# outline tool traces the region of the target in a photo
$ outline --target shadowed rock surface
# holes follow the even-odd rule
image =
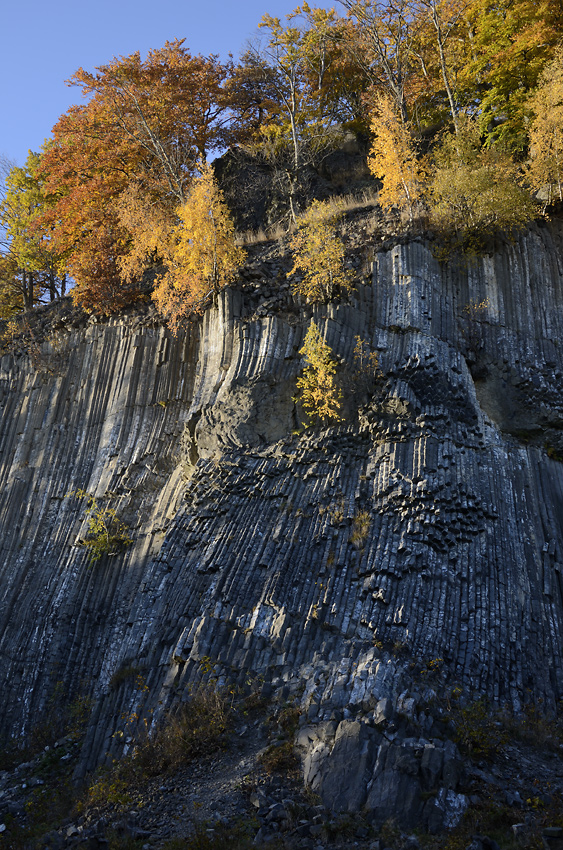
[[[313,308],[293,302],[279,263],[258,261],[246,268],[244,286],[223,292],[200,324],[176,340],[148,313],[75,328],[63,321],[42,346],[39,367],[24,356],[3,356],[0,375],[1,425],[0,721],[4,735],[24,733],[44,709],[58,681],[68,694],[86,692],[95,698],[80,770],[85,771],[118,747],[125,716],[154,717],[186,696],[192,683],[210,670],[219,683],[259,677],[281,698],[297,698],[304,715],[298,739],[306,782],[335,810],[356,811],[364,805],[379,822],[398,812],[406,824],[422,823],[433,831],[455,821],[465,802],[456,790],[463,770],[456,747],[442,738],[431,707],[435,694],[409,672],[412,660],[442,659],[448,681],[518,708],[531,694],[550,708],[563,696],[562,634],[563,500],[562,430],[563,228],[557,223],[537,227],[472,264],[439,266],[428,247],[417,241],[375,252],[371,276],[346,303]],[[377,350],[385,381],[357,412],[349,399],[346,422],[338,427],[294,433],[300,423],[293,396],[302,363],[298,353],[312,316],[342,363],[351,363],[357,334]],[[67,495],[81,488],[118,511],[131,530],[132,546],[91,566],[79,540],[85,533],[84,504]],[[352,543],[354,517],[369,512],[368,536]]]

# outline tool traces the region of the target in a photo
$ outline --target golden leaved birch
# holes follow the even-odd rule
[[[336,379],[336,363],[330,347],[323,339],[315,322],[311,321],[309,328],[305,337],[303,346],[299,353],[304,357],[306,365],[302,375],[297,380],[297,385],[301,392],[301,402],[311,422],[337,422],[343,420],[340,414],[342,394]]]
[[[340,292],[352,290],[351,272],[344,268],[345,250],[344,245],[337,232],[337,223],[341,215],[338,206],[334,203],[315,200],[306,212],[298,218],[296,231],[290,240],[290,248],[294,257],[294,265],[290,274],[300,273],[302,278],[292,285],[292,293],[304,297],[311,302],[328,302]]]
[[[412,222],[417,202],[421,200],[424,186],[425,176],[424,168],[418,160],[408,124],[404,124],[395,105],[390,97],[380,96],[376,103],[376,109],[372,117],[371,127],[374,138],[368,161],[368,166],[372,174],[384,183],[379,195],[379,202],[384,210],[394,206],[407,211]]]
[[[234,224],[220,190],[215,182],[211,166],[206,164],[201,167],[201,174],[194,180],[186,202],[177,209],[179,223],[173,233],[167,272],[161,279],[153,294],[153,299],[174,333],[186,319],[203,311],[208,303],[209,296],[217,292],[233,280],[246,255],[243,249],[235,244]]]
[[[137,183],[131,183],[118,198],[115,205],[120,224],[131,234],[130,252],[118,258],[117,263],[122,279],[128,283],[141,277],[145,269],[156,262],[160,261],[166,264],[170,262],[175,220],[171,211],[154,199],[145,194]]]

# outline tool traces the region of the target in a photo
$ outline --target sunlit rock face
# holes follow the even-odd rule
[[[516,707],[531,694],[552,706],[563,694],[561,569],[563,560],[563,407],[561,391],[563,323],[563,230],[556,224],[534,228],[474,263],[439,265],[427,245],[416,241],[375,253],[370,275],[347,303],[313,307],[294,302],[287,287],[271,285],[265,303],[242,289],[224,291],[200,324],[176,339],[155,322],[132,317],[74,328],[61,325],[42,349],[43,364],[6,356],[2,359],[0,653],[0,715],[4,733],[20,733],[40,715],[58,681],[69,695],[82,690],[95,698],[82,767],[92,767],[126,733],[124,717],[160,710],[185,696],[191,682],[205,674],[242,684],[253,677],[301,704],[304,724],[299,736],[305,779],[331,807],[352,811],[366,805],[378,820],[395,814],[401,796],[406,820],[438,830],[462,811],[457,752],[438,740],[428,687],[410,674],[411,662],[438,659],[450,682]],[[303,365],[298,351],[312,317],[344,367],[352,362],[357,335],[377,351],[384,378],[367,398],[346,400],[346,420],[334,428],[302,430],[294,382]],[[131,530],[132,546],[93,565],[78,542],[85,532],[84,504],[68,494],[82,489],[115,508]],[[424,793],[431,783],[442,790],[427,806]],[[344,777],[351,759],[357,767],[352,784]]]

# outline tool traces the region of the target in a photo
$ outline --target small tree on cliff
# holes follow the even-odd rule
[[[451,246],[456,246],[471,250],[480,250],[486,237],[498,230],[523,227],[534,216],[535,206],[529,194],[521,185],[521,179],[518,166],[504,150],[494,146],[483,148],[477,123],[469,119],[460,119],[458,134],[445,133],[434,153],[434,166],[428,192],[428,204],[432,224]]]
[[[301,272],[302,276],[301,280],[293,285],[293,293],[306,297],[309,302],[328,302],[340,291],[347,291],[352,288],[351,275],[344,267],[345,247],[337,232],[336,226],[341,214],[337,204],[315,200],[306,212],[298,218],[296,231],[291,239],[290,246],[294,256],[294,265],[291,273]]]
[[[372,174],[384,183],[379,194],[379,202],[383,209],[388,209],[394,206],[407,211],[412,222],[417,203],[422,199],[425,177],[424,168],[418,159],[409,125],[403,122],[396,106],[390,97],[380,96],[376,102],[376,107],[372,119],[373,144],[368,159],[368,166]]]
[[[303,346],[299,353],[305,358],[306,366],[301,377],[297,379],[297,385],[301,392],[301,402],[311,422],[337,422],[343,420],[340,414],[342,394],[336,380],[336,364],[330,347],[323,339],[315,322],[311,321],[309,328],[305,337]]]
[[[214,179],[211,165],[204,164],[198,177],[194,179],[187,201],[177,209],[179,223],[171,235],[171,245],[166,249],[168,271],[161,279],[153,295],[157,308],[166,318],[174,334],[184,320],[203,311],[208,302],[208,298],[232,281],[245,257],[244,250],[235,244],[234,225],[221,193]]]

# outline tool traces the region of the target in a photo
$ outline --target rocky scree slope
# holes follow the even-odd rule
[[[148,309],[102,322],[60,314],[50,335],[29,354],[6,354],[1,361],[0,721],[3,735],[21,735],[40,717],[55,689],[92,696],[93,706],[78,772],[82,774],[128,741],[139,718],[155,722],[164,709],[186,698],[193,683],[208,675],[220,684],[263,681],[264,691],[297,701],[303,712],[298,740],[305,781],[332,810],[365,809],[376,822],[399,812],[405,824],[421,823],[434,830],[454,822],[467,802],[459,790],[462,762],[437,721],[436,690],[414,676],[410,665],[439,659],[445,676],[469,697],[476,692],[518,708],[530,695],[552,708],[563,692],[562,639],[563,491],[562,440],[563,228],[558,222],[537,226],[473,263],[440,266],[422,241],[375,247],[370,273],[348,301],[313,308],[292,299],[282,258],[263,250],[245,267],[239,286],[223,291],[200,323],[175,340]],[[311,318],[320,326],[336,356],[348,365],[358,335],[378,352],[385,381],[359,410],[349,403],[346,422],[332,429],[300,431],[294,383],[303,365],[298,353]],[[84,504],[69,495],[81,488],[118,511],[131,530],[132,546],[91,566],[80,542],[85,533]],[[353,543],[354,518],[369,514],[368,534]]]

